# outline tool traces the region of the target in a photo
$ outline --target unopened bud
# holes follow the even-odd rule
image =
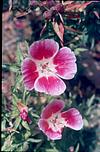
[[[64,12],[64,6],[60,3],[56,5],[55,8],[56,11],[62,13]]]
[[[39,5],[39,4],[40,3],[35,0],[30,0],[30,5],[35,7]]]
[[[51,20],[52,12],[50,11],[45,11],[43,15],[45,19],[49,20],[50,18]]]

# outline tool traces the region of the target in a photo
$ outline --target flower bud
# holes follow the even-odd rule
[[[45,11],[43,15],[45,19],[49,20],[50,18],[51,20],[52,15],[52,11]]]
[[[21,119],[28,122],[29,124],[31,121],[31,120],[28,115],[28,107],[19,101],[17,104],[18,110],[20,111],[20,115]]]
[[[59,3],[55,6],[55,10],[58,12],[63,13],[64,11],[64,6],[60,3]]]

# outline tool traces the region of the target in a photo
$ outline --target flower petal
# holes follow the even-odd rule
[[[72,79],[76,73],[77,71],[77,67],[75,62],[76,60],[76,58],[74,54],[70,49],[71,48],[64,47],[61,49],[60,50],[56,56],[54,57],[53,62],[56,66],[55,69],[57,70],[56,74],[59,74],[57,75],[64,79]]]
[[[41,116],[41,118],[47,119],[53,114],[60,112],[64,107],[64,101],[55,99],[55,100],[48,104],[43,110]]]
[[[50,76],[46,77],[45,76],[38,78],[35,83],[34,86],[36,91],[43,92],[47,94],[49,94],[53,96],[62,95],[60,94],[64,93],[65,89],[66,89],[66,85],[65,84],[61,79],[56,76]]]
[[[24,59],[22,64],[21,69],[23,77],[24,84],[26,88],[26,89],[31,90],[34,88],[34,83],[38,76],[38,72],[36,71],[37,69],[35,64],[31,59],[27,58],[25,59]]]
[[[75,130],[80,130],[83,126],[83,122],[82,117],[78,110],[74,108],[72,108],[67,111],[61,113],[61,117],[65,119],[66,125],[64,126],[71,128]]]
[[[41,60],[44,58],[47,59],[53,57],[58,51],[59,47],[58,43],[51,39],[44,39],[46,40],[42,40],[34,42],[30,47],[29,52],[30,54],[34,59]]]
[[[49,128],[46,133],[46,134],[48,137],[49,138],[52,140],[58,140],[62,138],[62,136],[61,132],[57,132],[59,131],[55,132],[50,128]]]
[[[40,119],[38,123],[38,125],[40,129],[41,130],[46,134],[49,139],[53,140],[57,140],[62,138],[62,136],[61,132],[56,131],[58,132],[54,132],[50,127],[49,129],[49,125],[48,122],[44,119]]]

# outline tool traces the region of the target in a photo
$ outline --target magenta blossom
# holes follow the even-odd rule
[[[59,47],[58,43],[51,39],[47,39],[43,40],[37,41],[32,44],[29,49],[29,54],[30,56],[23,60],[22,67],[21,67],[23,78],[24,84],[26,88],[26,89],[30,90],[34,89],[39,92],[43,92],[47,94],[54,95],[59,95],[65,92],[66,87],[65,83],[60,79],[62,78],[68,80],[73,78],[77,70],[77,67],[75,62],[76,60],[76,58],[74,54],[70,49],[71,48],[65,47],[61,48],[59,52]]]
[[[29,123],[31,123],[31,119],[29,118],[28,113],[24,108],[20,113],[20,115],[21,119],[28,122]]]
[[[64,107],[64,101],[60,100],[54,100],[54,101],[50,103],[44,108],[42,112],[41,117],[39,120],[38,125],[40,129],[41,130],[46,134],[49,139],[53,140],[57,140],[62,138],[62,132],[64,127],[68,127],[75,130],[80,130],[83,126],[83,122],[82,117],[78,110],[74,108],[69,109],[69,110],[62,112],[61,111]]]
[[[20,113],[20,115],[21,119],[28,122],[29,123],[31,123],[31,120],[28,115],[28,107],[21,102],[19,102],[21,101],[17,102],[17,107]]]

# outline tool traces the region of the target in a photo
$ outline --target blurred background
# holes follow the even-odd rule
[[[2,143],[2,151],[16,151],[39,152],[100,152],[100,1],[89,1],[85,0],[81,1],[73,0],[74,1],[54,0],[9,0],[3,0],[2,15],[2,123],[1,127],[2,135],[1,133]],[[20,67],[22,59],[27,55],[30,44],[38,40],[45,39],[50,38],[55,40],[59,43],[60,47],[67,46],[71,48],[74,52],[76,54],[77,60],[78,71],[74,79],[69,81],[65,81],[67,88],[65,92],[61,97],[66,101],[66,108],[73,107],[73,106],[79,109],[83,117],[84,121],[84,127],[81,131],[77,132],[67,128],[64,129],[63,137],[62,140],[56,141],[51,141],[47,140],[45,135],[38,129],[37,125],[37,121],[40,114],[41,110],[46,104],[48,102],[48,98],[51,98],[43,94],[38,94],[34,91],[30,93],[26,91],[23,92],[22,80],[21,76]],[[15,101],[23,100],[24,104],[29,107],[30,115],[34,122],[30,125],[21,121],[18,110],[15,105]]]

